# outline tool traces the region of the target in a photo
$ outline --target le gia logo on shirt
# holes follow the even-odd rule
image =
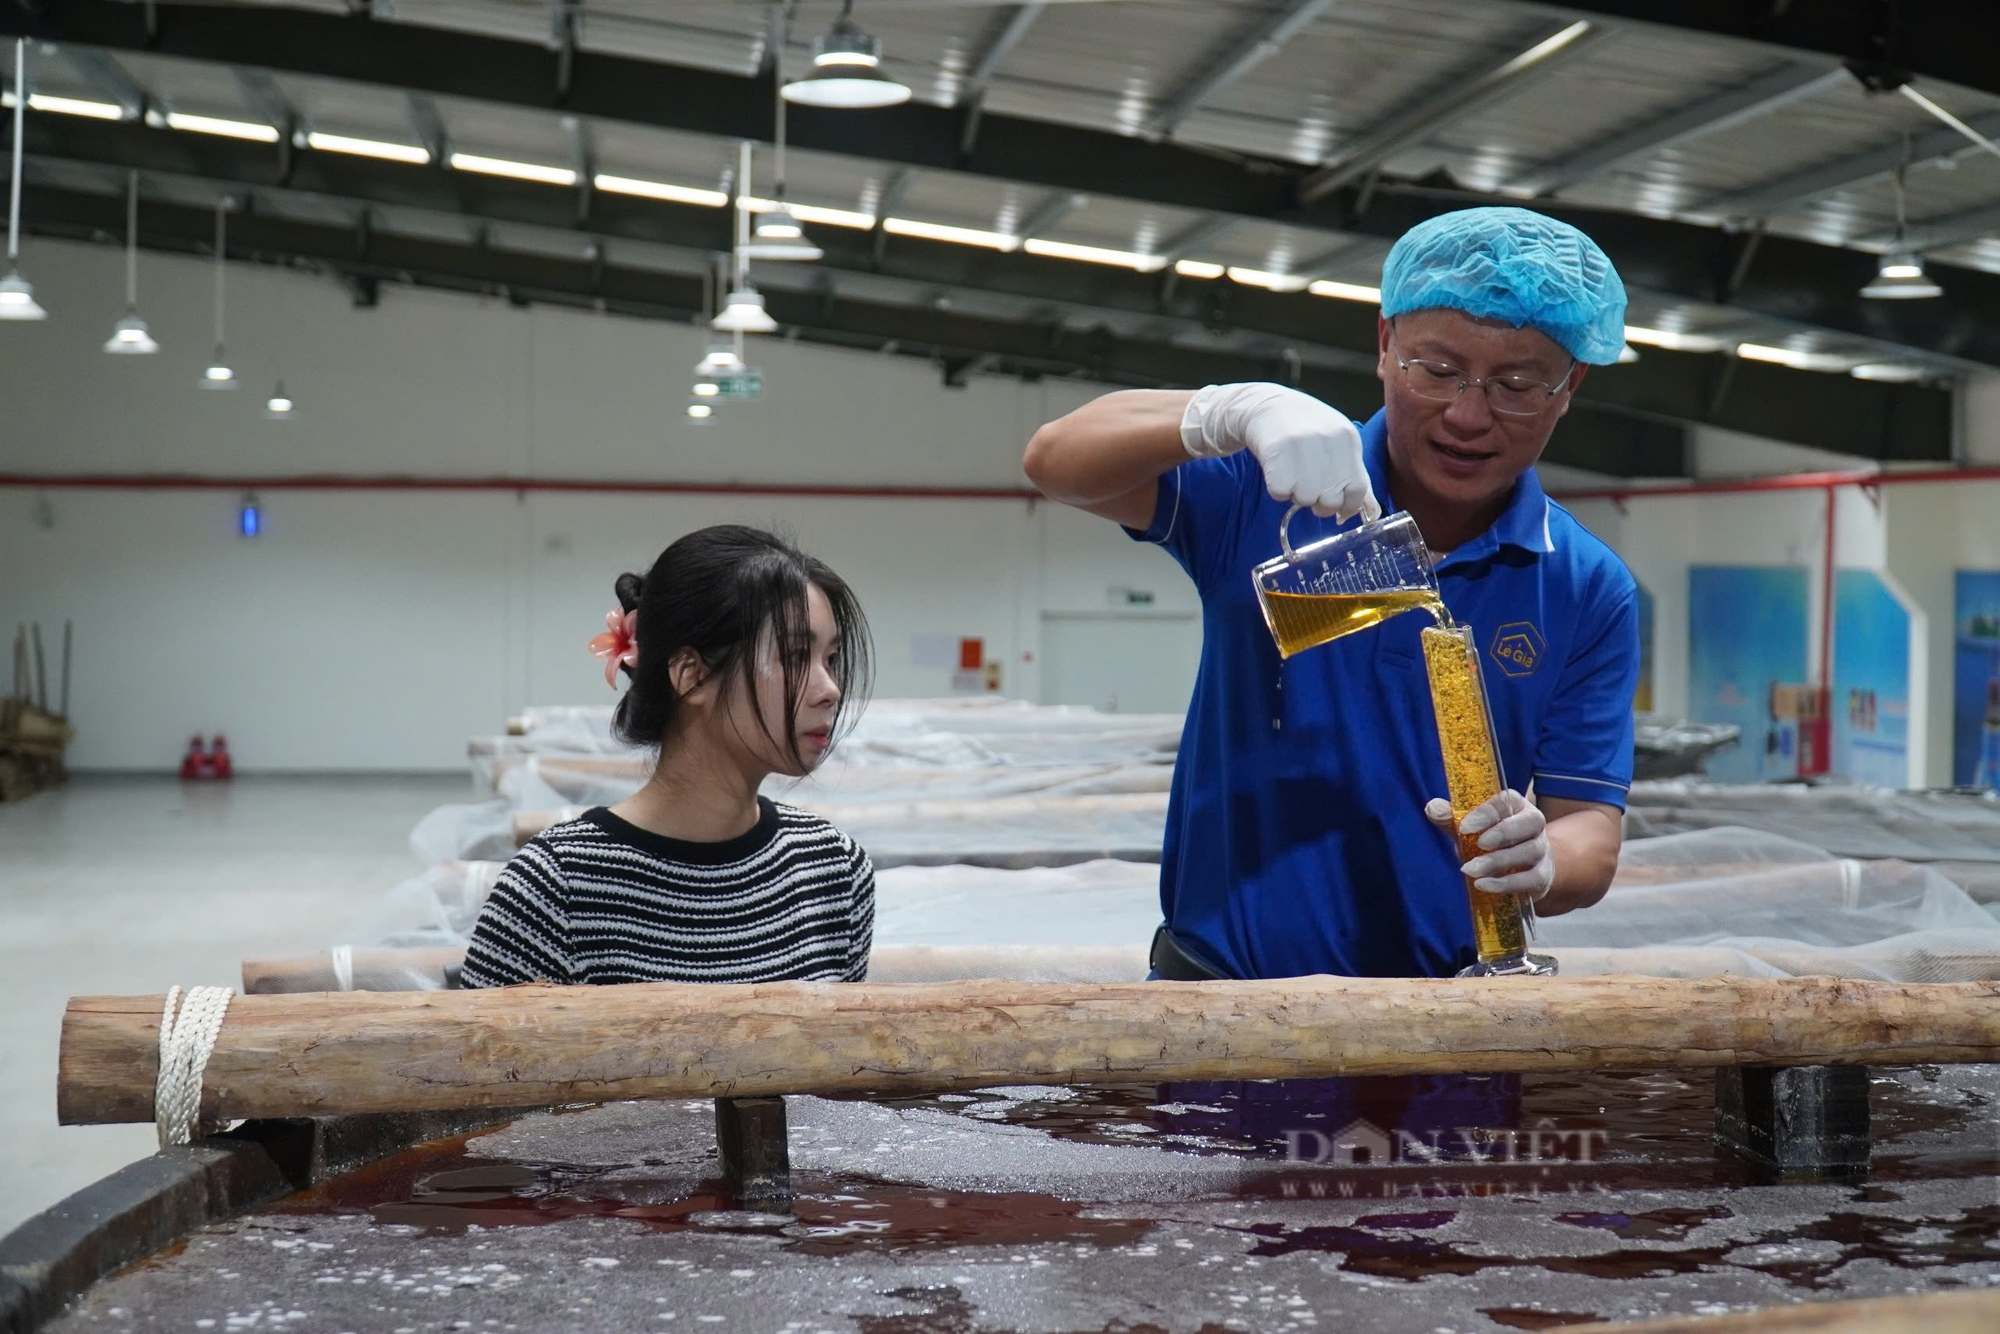
[[[1544,638],[1532,622],[1519,621],[1501,625],[1497,630],[1489,652],[1504,675],[1512,677],[1526,676],[1533,673],[1539,665],[1546,648]]]

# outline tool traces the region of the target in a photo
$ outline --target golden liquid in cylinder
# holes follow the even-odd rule
[[[1437,595],[1426,588],[1355,594],[1288,593],[1259,590],[1269,625],[1283,658],[1378,624],[1399,613],[1422,608],[1443,620],[1443,606]]]
[[[1421,636],[1451,803],[1455,823],[1503,789],[1477,658],[1468,629],[1425,628]],[[1486,962],[1522,957],[1528,947],[1524,911],[1519,896],[1494,894],[1474,889],[1468,878],[1467,889],[1479,960]],[[1480,854],[1476,836],[1457,836],[1461,864]]]

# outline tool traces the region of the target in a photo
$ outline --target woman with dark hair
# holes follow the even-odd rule
[[[775,773],[800,778],[820,763],[867,692],[869,633],[856,597],[838,575],[779,536],[729,524],[693,532],[668,546],[645,576],[622,574],[615,585],[620,605],[591,649],[606,660],[607,682],[622,669],[630,683],[612,724],[621,739],[659,752],[651,780],[630,798],[551,827],[527,843],[503,871],[475,927],[461,977],[468,988],[531,981],[570,983],[862,980],[872,941],[874,880],[868,855],[826,820],[758,795],[762,780]]]

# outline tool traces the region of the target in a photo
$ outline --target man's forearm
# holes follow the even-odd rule
[[[1132,390],[1109,393],[1040,428],[1030,441],[1023,460],[1024,472],[1046,496],[1063,503],[1089,508],[1151,484],[1188,457],[1179,431],[1191,391]]]
[[[1555,876],[1551,890],[1536,903],[1537,916],[1556,916],[1597,903],[1607,891],[1616,872],[1622,837],[1621,818],[1616,808],[1590,803],[1561,803],[1546,799],[1542,804],[1550,818],[1545,831],[1553,852]],[[1570,806],[1560,813],[1551,806]]]

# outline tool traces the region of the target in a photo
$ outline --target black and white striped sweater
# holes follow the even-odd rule
[[[875,877],[868,856],[851,839],[815,814],[760,798],[761,818],[747,834],[721,843],[688,843],[642,830],[601,807],[535,836],[505,867],[475,926],[463,968],[463,985],[474,989],[537,980],[564,983],[834,981],[864,979],[872,940]]]

